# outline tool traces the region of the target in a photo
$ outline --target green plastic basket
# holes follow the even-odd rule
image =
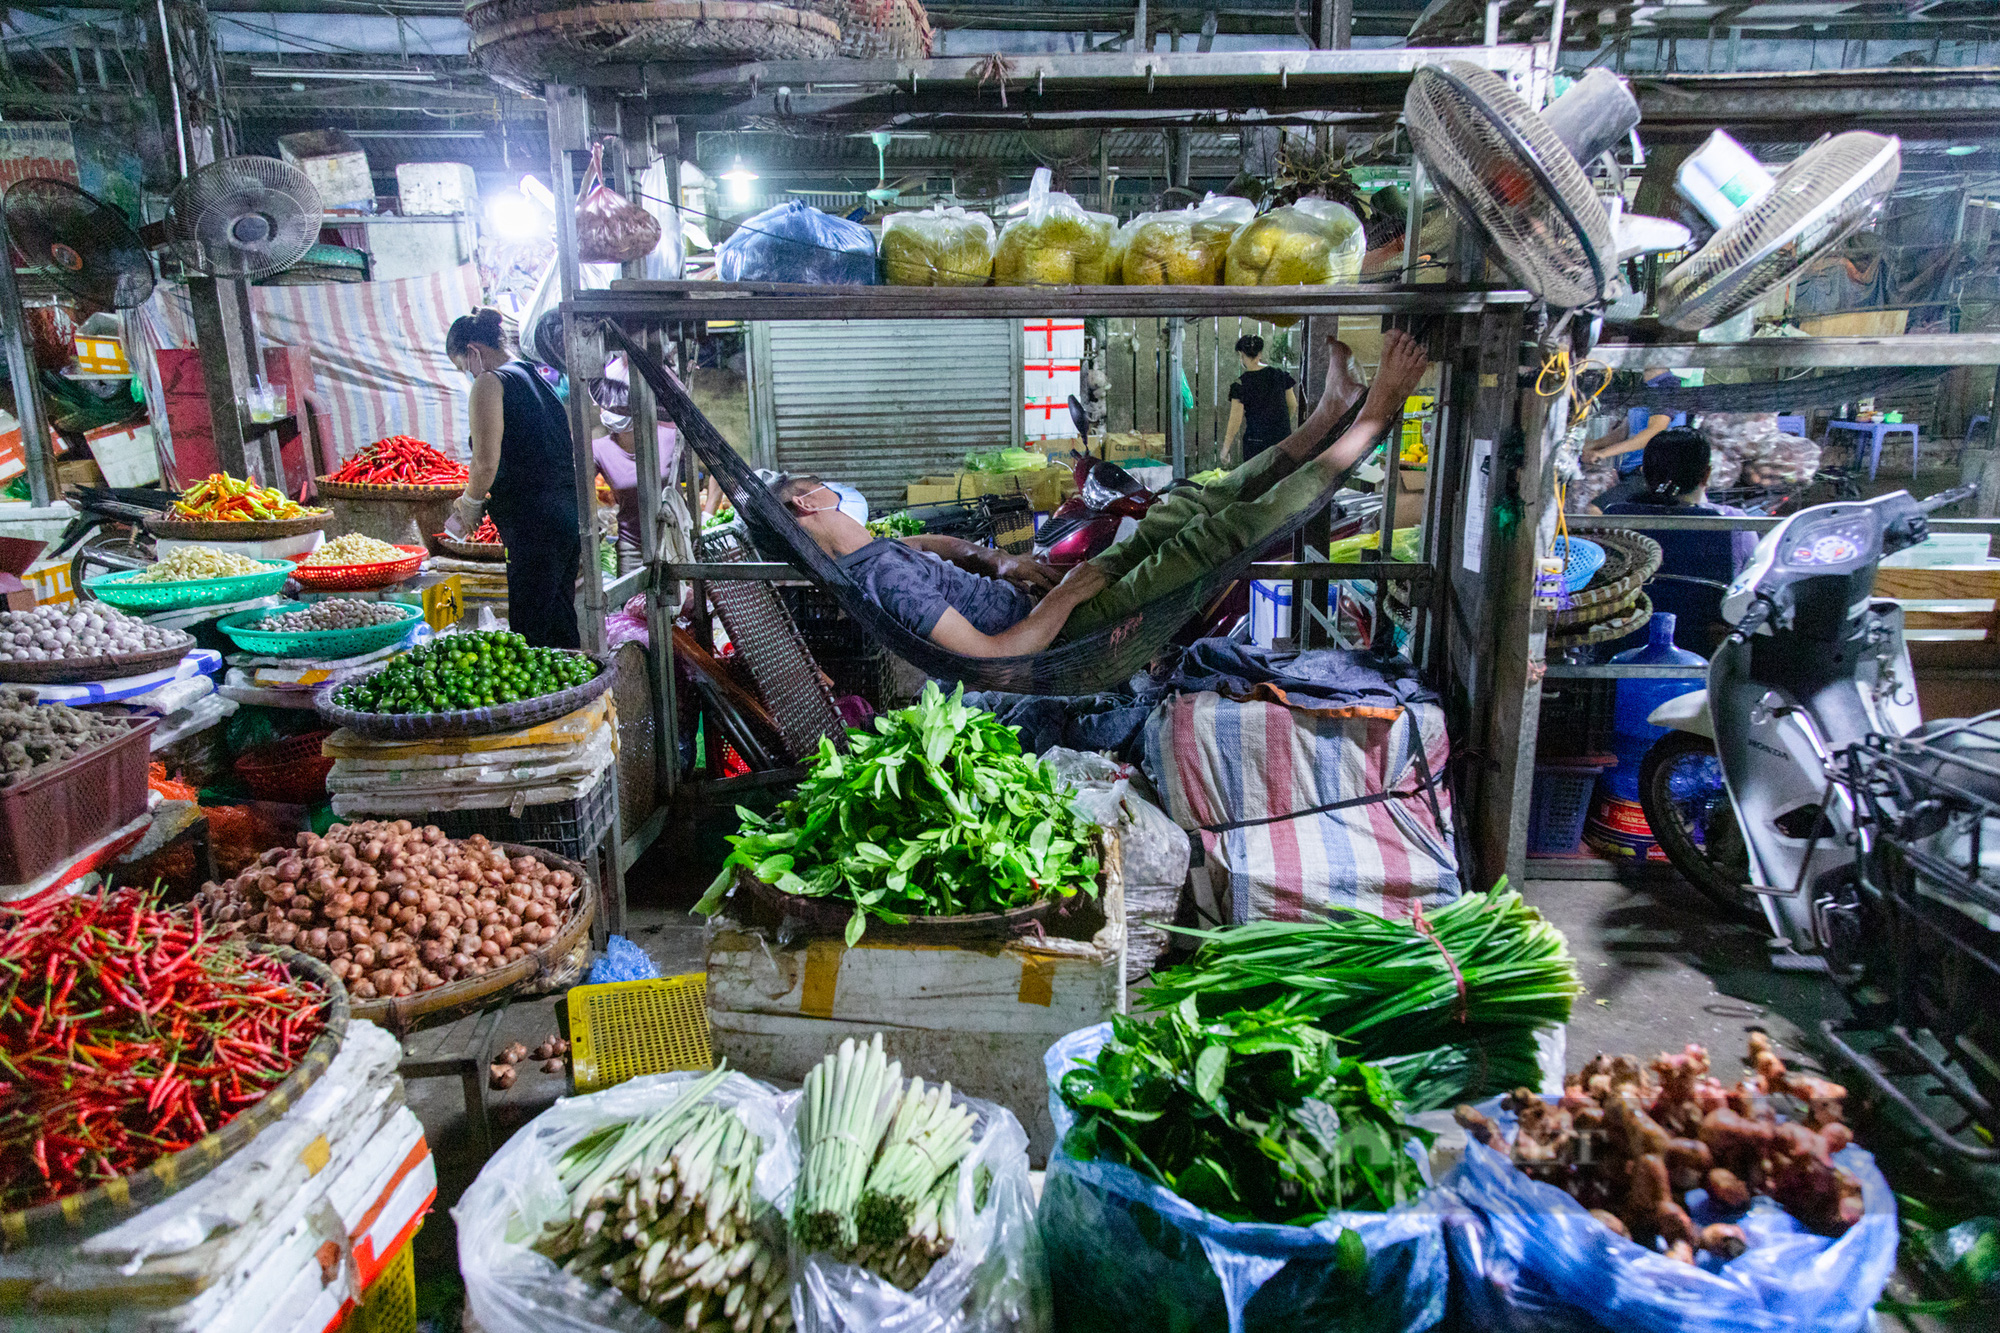
[[[255,623],[305,607],[305,603],[287,603],[272,607],[257,608],[233,614],[218,621],[216,626],[243,650],[260,655],[285,657],[298,656],[332,659],[356,656],[391,646],[405,637],[423,614],[420,606],[398,605],[404,618],[378,625],[323,631],[265,631],[254,628]]]
[[[84,581],[84,586],[96,599],[121,610],[161,611],[222,604],[273,595],[281,589],[297,565],[291,561],[273,560],[270,572],[213,579],[155,583],[132,583],[143,570],[105,574]]]

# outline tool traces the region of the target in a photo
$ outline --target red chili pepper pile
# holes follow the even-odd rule
[[[277,960],[207,936],[199,912],[164,909],[155,895],[129,889],[0,912],[0,984],[7,988],[0,1019],[0,1206],[10,1210],[47,1202],[144,1168],[220,1127],[289,1075],[322,1029],[323,992],[293,978]]]
[[[462,485],[470,478],[467,469],[423,441],[405,435],[395,435],[376,441],[348,459],[330,476],[330,480],[346,483],[387,485]]]
[[[474,543],[502,544],[503,540],[491,516],[487,515],[483,517],[481,522],[467,540]]]

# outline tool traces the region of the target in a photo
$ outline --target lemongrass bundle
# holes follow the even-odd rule
[[[798,1123],[801,1147],[801,1171],[795,1188],[793,1231],[808,1248],[851,1252],[859,1243],[857,1211],[875,1153],[890,1125],[901,1087],[901,1064],[886,1061],[880,1033],[860,1047],[850,1038],[809,1072],[803,1084]]]
[[[788,1270],[773,1210],[754,1199],[754,1175],[765,1144],[734,1111],[706,1101],[725,1073],[719,1069],[690,1085],[672,1105],[649,1117],[603,1129],[574,1144],[558,1163],[557,1175],[571,1199],[566,1215],[548,1223],[533,1247],[574,1275],[614,1287],[671,1327],[719,1333],[784,1333],[792,1327]]]
[[[1158,973],[1143,1002],[1164,1010],[1191,996],[1203,1016],[1274,1006],[1303,1016],[1338,1039],[1345,1056],[1381,1064],[1392,1073],[1411,1110],[1431,1109],[1538,1082],[1536,1029],[1565,1022],[1582,985],[1561,933],[1503,883],[1487,894],[1469,894],[1417,921],[1388,919],[1357,910],[1335,910],[1303,922],[1257,922],[1197,935],[1203,942],[1191,963]]]

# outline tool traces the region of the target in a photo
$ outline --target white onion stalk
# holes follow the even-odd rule
[[[773,1210],[755,1200],[752,1183],[764,1143],[735,1113],[702,1100],[722,1079],[720,1070],[694,1084],[671,1106],[651,1117],[591,1135],[572,1148],[558,1166],[558,1176],[571,1198],[567,1216],[549,1223],[534,1248],[573,1275],[614,1287],[669,1326],[709,1333],[784,1333],[792,1327],[788,1273]]]
[[[902,1096],[896,1116],[884,1138],[861,1199],[858,1217],[861,1238],[877,1245],[894,1245],[910,1234],[913,1217],[944,1175],[951,1173],[971,1148],[975,1121],[969,1109],[952,1104],[949,1082],[926,1088],[921,1078],[913,1078]]]

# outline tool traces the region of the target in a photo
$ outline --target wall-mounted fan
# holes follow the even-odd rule
[[[1566,309],[1592,304],[1608,294],[1620,246],[1604,207],[1586,175],[1587,166],[1626,138],[1639,122],[1638,105],[1622,82],[1604,70],[1593,70],[1539,114],[1499,75],[1464,62],[1450,61],[1418,69],[1406,96],[1404,115],[1417,156],[1454,214],[1481,237],[1518,281],[1550,305]]]
[[[10,186],[1,202],[7,236],[27,267],[57,287],[98,309],[130,309],[143,303],[154,290],[155,276],[151,258],[142,240],[116,208],[64,181],[30,176]]]
[[[1676,185],[1719,229],[1698,252],[1663,275],[1657,290],[1657,314],[1663,324],[1682,331],[1699,331],[1741,312],[1872,220],[1889,197],[1901,171],[1899,139],[1857,130],[1822,139],[1773,178],[1730,137],[1719,131],[1682,166]]]
[[[186,268],[217,278],[252,279],[269,276],[297,262],[317,240],[325,216],[319,193],[303,172],[277,158],[249,156],[223,159],[195,171],[181,183],[169,200],[166,228],[170,246]]]

